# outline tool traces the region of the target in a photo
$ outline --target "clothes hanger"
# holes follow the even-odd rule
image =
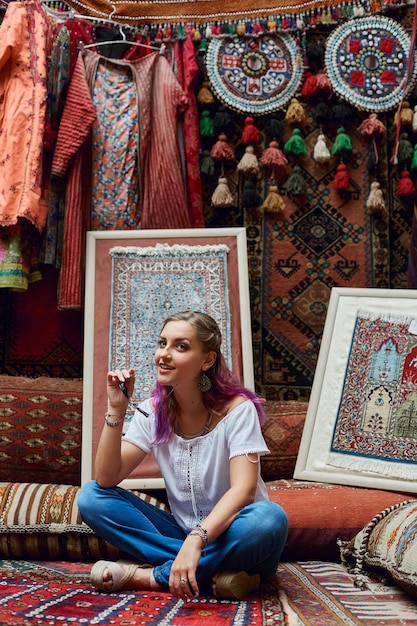
[[[116,12],[116,7],[112,4],[112,10],[107,18],[102,18],[84,15],[76,13],[70,6],[66,12],[56,11],[47,5],[47,0],[43,0],[42,3],[45,9],[50,15],[58,20],[77,19],[87,20],[111,25],[112,26],[118,26],[122,39],[118,40],[114,40],[102,41],[90,44],[81,44],[79,48],[85,49],[107,45],[122,44],[144,48],[157,51],[163,56],[165,52],[166,46],[163,42],[160,46],[155,46],[134,41],[128,40],[126,34],[123,30],[123,25],[115,21],[113,18]]]

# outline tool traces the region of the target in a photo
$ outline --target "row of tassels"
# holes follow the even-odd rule
[[[269,183],[268,194],[260,207],[267,211],[282,211],[285,207],[284,201],[278,190],[278,182],[288,165],[290,157],[295,162],[286,183],[286,191],[289,197],[293,198],[306,194],[306,183],[302,175],[302,169],[296,159],[307,155],[307,148],[299,126],[293,128],[290,136],[281,148],[277,138],[284,133],[284,124],[273,117],[265,124],[264,133],[267,140],[267,147],[262,150],[260,146],[261,134],[255,124],[254,118],[249,116],[245,120],[240,142],[244,147],[244,154],[238,159],[224,132],[219,133],[218,137],[211,149],[203,151],[201,163],[201,170],[203,174],[211,176],[215,174],[216,164],[220,164],[221,174],[211,200],[213,206],[224,207],[233,206],[234,200],[225,175],[225,165],[237,162],[236,170],[245,180],[243,195],[243,202],[257,202],[257,195],[254,191],[255,185],[254,180],[259,176],[261,169],[265,171]],[[333,144],[330,148],[325,134],[320,130],[312,155],[314,160],[320,164],[328,163],[333,157],[341,158],[334,179],[334,187],[338,192],[349,191],[350,182],[347,166],[344,161],[353,148],[352,142],[344,127],[339,127]],[[386,130],[375,114],[371,114],[359,127],[359,131],[371,140],[373,153],[377,159],[376,139]],[[371,186],[367,207],[372,212],[381,212],[386,209],[379,183],[375,181]],[[288,110],[285,121],[292,124],[304,121],[305,111],[302,105],[294,98],[292,104]],[[212,136],[215,131],[214,119],[209,121],[209,113],[204,111],[200,121],[200,132],[203,137]],[[303,113],[303,120],[300,116],[300,106]]]

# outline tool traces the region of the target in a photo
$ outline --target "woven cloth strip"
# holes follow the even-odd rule
[[[67,4],[78,13],[103,19],[111,17],[118,22],[136,24],[153,22],[158,23],[168,21],[185,21],[190,20],[200,23],[209,22],[217,20],[236,20],[261,16],[298,14],[311,11],[316,11],[322,8],[348,4],[352,6],[352,2],[345,0],[306,0],[302,3],[298,0],[227,0],[196,0],[192,1],[152,0],[145,2],[134,1],[128,2],[119,1],[111,2],[104,0],[67,0]]]

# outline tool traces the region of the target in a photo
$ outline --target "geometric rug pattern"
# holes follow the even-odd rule
[[[314,561],[280,564],[274,583],[251,595],[244,602],[206,597],[187,603],[172,598],[169,593],[124,591],[113,594],[102,593],[93,589],[89,582],[90,563],[2,560],[0,564],[0,624],[15,626],[21,625],[64,626],[91,624],[122,626],[146,625],[183,626],[199,625],[212,626],[373,626],[377,624],[410,626],[417,621],[417,602],[400,589],[372,579],[367,589],[359,589],[354,586],[352,575],[346,573],[341,565]]]
[[[291,626],[374,626],[378,625],[391,626],[410,626],[417,622],[417,601],[398,587],[371,578],[366,589],[360,589],[354,585],[353,576],[346,573],[342,565],[330,563],[312,561],[280,564],[278,572],[278,582],[279,596],[286,615],[286,625]]]
[[[4,560],[0,562],[0,587],[2,591],[0,601],[0,624],[21,625],[38,624],[44,626],[72,626],[76,624],[93,624],[121,626],[146,625],[183,626],[203,623],[208,626],[285,626],[285,621],[280,602],[273,587],[269,586],[263,593],[252,596],[244,601],[236,601],[203,597],[188,603],[172,598],[169,593],[124,591],[112,594],[102,593],[93,589],[89,581],[90,563],[16,561]]]

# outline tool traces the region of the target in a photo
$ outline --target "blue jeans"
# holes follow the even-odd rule
[[[156,582],[164,588],[168,590],[171,566],[184,541],[186,534],[177,523],[172,514],[144,501],[129,491],[119,487],[111,488],[101,488],[95,481],[91,481],[82,488],[79,495],[78,504],[83,520],[101,537],[119,549],[125,555],[134,560],[154,565],[153,574]],[[243,570],[249,573],[260,573],[262,581],[268,581],[275,573],[287,537],[288,527],[287,514],[278,504],[263,499],[243,508],[227,530],[209,544],[200,559],[197,571],[197,580],[200,590],[208,591],[211,587],[211,580],[214,574],[226,570],[239,571]]]

